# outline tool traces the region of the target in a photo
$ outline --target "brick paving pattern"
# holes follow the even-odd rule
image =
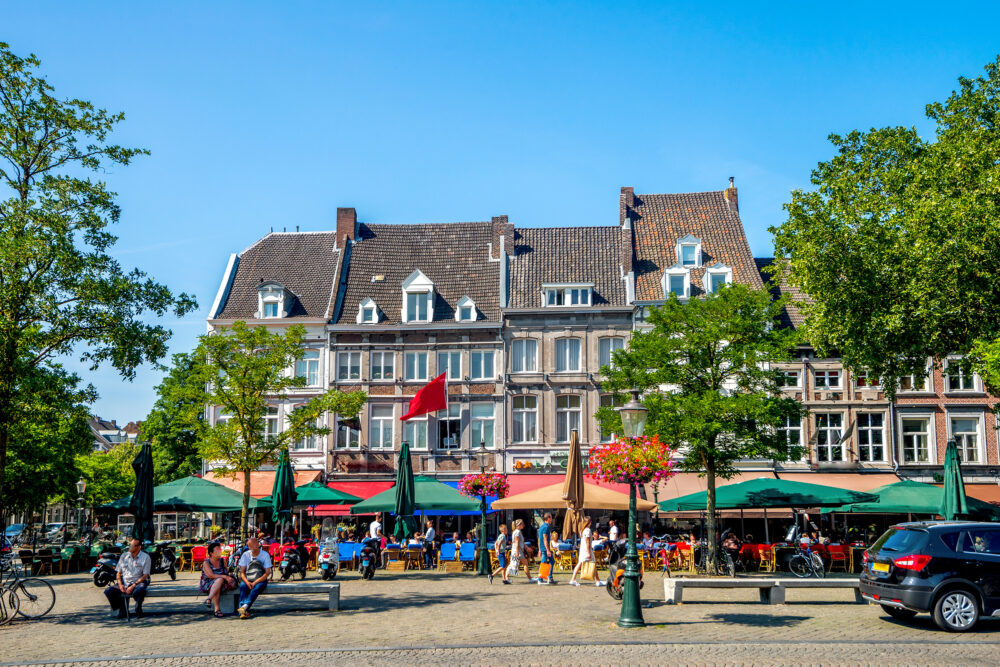
[[[996,663],[1000,622],[989,618],[975,632],[959,635],[939,632],[926,615],[907,626],[891,620],[875,606],[854,604],[851,590],[790,591],[787,606],[769,606],[756,603],[756,591],[685,590],[685,605],[664,605],[659,575],[648,575],[644,595],[646,629],[623,630],[614,625],[619,606],[601,588],[565,586],[567,575],[556,576],[563,584],[541,588],[520,577],[508,587],[469,575],[421,572],[379,573],[368,583],[347,572],[341,579],[342,612],[326,612],[324,596],[261,597],[253,620],[216,619],[206,612],[200,598],[151,598],[146,605],[147,617],[127,623],[110,618],[103,594],[83,574],[51,578],[59,596],[51,617],[35,622],[18,621],[0,629],[0,664],[16,664],[98,659],[92,665],[140,665],[260,664],[265,655],[267,664],[380,664],[401,659],[413,664],[946,664]],[[177,580],[196,589],[197,577],[186,573]]]

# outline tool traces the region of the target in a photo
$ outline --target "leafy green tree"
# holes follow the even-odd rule
[[[730,478],[737,473],[736,462],[750,458],[765,458],[781,461],[801,456],[801,449],[789,445],[784,435],[776,430],[790,418],[800,418],[805,411],[797,401],[783,396],[778,383],[779,372],[771,369],[771,364],[788,360],[797,342],[797,332],[776,326],[785,300],[772,300],[770,293],[732,284],[705,298],[682,302],[673,297],[661,307],[652,309],[648,319],[653,329],[635,333],[624,350],[615,351],[611,366],[602,368],[604,387],[619,393],[635,388],[642,392],[642,402],[649,411],[645,431],[679,447],[681,469],[703,473],[707,482],[708,565],[714,569],[716,561],[716,533],[715,510],[717,480]],[[596,415],[604,431],[622,432],[620,417],[613,409],[604,407]]]
[[[206,424],[204,416],[208,398],[206,388],[211,378],[205,375],[205,365],[196,353],[181,353],[173,355],[171,368],[157,388],[158,398],[153,408],[141,424],[139,438],[143,441],[149,441],[152,446],[156,484],[160,484],[184,477],[200,473],[202,468],[200,441],[204,433]]]
[[[270,403],[285,398],[287,390],[305,385],[305,379],[287,372],[304,353],[302,345],[306,330],[300,325],[291,326],[283,332],[270,332],[265,326],[251,327],[238,320],[229,328],[220,329],[217,333],[202,336],[195,354],[194,373],[214,379],[208,390],[208,404],[220,407],[223,418],[205,431],[201,453],[206,459],[222,463],[216,470],[223,474],[243,474],[244,484],[240,535],[245,541],[250,497],[250,473],[266,463],[276,461],[278,452],[302,437],[329,434],[329,428],[318,426],[317,421],[325,412],[350,417],[356,416],[368,398],[362,391],[346,393],[333,388],[295,408],[286,418],[286,427],[278,433],[266,432],[265,421]]]
[[[131,495],[135,487],[135,474],[131,464],[139,450],[140,445],[129,442],[115,444],[108,452],[94,451],[77,457],[76,465],[87,482],[85,501],[88,506],[94,507]],[[76,499],[75,489],[66,499]]]
[[[117,239],[107,229],[120,218],[115,196],[102,181],[90,179],[88,174],[127,165],[146,150],[109,143],[109,135],[125,116],[100,109],[85,100],[57,97],[52,87],[37,73],[40,63],[34,55],[22,59],[0,42],[0,525],[9,496],[3,486],[9,451],[17,428],[16,392],[32,371],[57,357],[83,348],[82,358],[96,366],[106,361],[131,380],[139,364],[160,359],[165,353],[169,330],[145,321],[148,316],[182,315],[197,306],[188,295],[177,296],[138,270],[127,270],[107,253]]]
[[[912,127],[890,127],[829,137],[837,153],[812,171],[813,190],[795,190],[785,207],[789,218],[774,231],[778,253],[788,258],[788,279],[810,298],[801,306],[806,315],[805,335],[821,354],[839,353],[851,370],[866,370],[881,378],[886,393],[894,397],[900,377],[915,373],[923,376],[928,357],[938,363],[949,354],[971,355],[968,363],[994,387],[1000,384],[1000,217],[1000,58],[986,66],[986,76],[959,79],[959,87],[945,101],[928,104],[925,115],[937,124],[934,137],[924,138]]]
[[[33,513],[49,501],[66,497],[70,489],[75,502],[75,483],[80,475],[74,459],[93,449],[93,436],[88,424],[89,414],[88,404],[96,398],[92,387],[78,388],[78,377],[57,366],[40,365],[30,369],[20,376],[11,410],[13,421],[11,427],[10,462],[4,471],[5,505],[13,511]]]

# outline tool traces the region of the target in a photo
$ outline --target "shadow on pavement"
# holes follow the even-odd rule
[[[778,615],[743,613],[717,613],[706,616],[710,621],[752,627],[793,627],[811,618],[806,616]]]
[[[444,594],[427,595],[407,593],[403,595],[380,594],[362,595],[353,594],[346,600],[342,602],[342,610],[354,613],[368,613],[411,608],[428,609],[438,605],[475,601],[481,601],[498,594],[494,593],[484,592],[480,593]]]

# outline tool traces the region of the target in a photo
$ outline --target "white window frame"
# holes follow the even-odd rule
[[[426,381],[428,377],[427,359],[428,355],[428,351],[406,351],[404,354],[404,362],[403,377],[404,381]],[[410,370],[411,364],[410,359],[412,355],[414,360],[412,364],[414,375],[410,376]],[[420,373],[420,363],[419,363],[422,354],[422,359],[423,373],[421,377]]]
[[[777,369],[781,375],[781,379],[779,381],[779,387],[783,389],[801,389],[801,379],[802,375],[800,370],[796,369]],[[794,377],[794,384],[788,382]]]
[[[560,284],[552,283],[542,285],[542,307],[550,308],[575,307],[587,307],[593,305],[593,283],[568,283]]]
[[[665,269],[661,283],[665,299],[669,299],[672,293],[670,285],[671,283],[671,277],[683,277],[683,294],[677,295],[678,300],[685,300],[690,298],[691,290],[691,284],[690,271],[686,268],[679,265]]]
[[[337,382],[356,382],[361,381],[361,360],[362,358],[361,351],[351,351],[337,351],[336,378]],[[348,371],[346,377],[341,377],[341,371],[342,367],[341,360],[345,355],[348,360],[347,367]],[[356,376],[352,378],[353,370],[356,366],[357,372]],[[356,358],[356,365],[352,362]]]
[[[931,465],[937,465],[935,414],[927,412],[919,412],[899,411],[897,415],[897,424],[899,435],[899,459],[900,465],[910,466]],[[906,461],[906,439],[908,434],[904,429],[904,422],[908,420],[923,420],[926,424],[924,433],[928,457],[928,461]],[[911,434],[921,432],[910,432]]]
[[[438,416],[438,428],[437,449],[447,451],[460,449],[462,444],[462,427],[461,423],[462,415],[462,407],[461,403],[453,401],[448,403],[448,409],[444,412],[444,416]],[[445,445],[444,442],[445,424],[449,424],[453,422],[458,422],[457,434],[453,436],[454,440],[451,444]]]
[[[534,444],[538,442],[538,396],[533,394],[519,394],[512,396],[512,442],[519,444]],[[529,402],[533,405],[529,408]],[[526,438],[526,434],[532,436]]]
[[[447,372],[447,379],[453,381],[460,381],[463,379],[462,370],[462,355],[460,351],[450,350],[446,350],[437,352],[437,375]],[[457,364],[453,363],[457,360]]]
[[[395,421],[394,406],[390,404],[383,405],[372,405],[369,412],[369,449],[383,451],[390,451],[394,449],[394,425]],[[388,444],[381,443],[388,434]],[[376,439],[376,433],[378,437],[378,443]]]
[[[568,443],[573,429],[582,430],[582,397],[578,394],[560,394],[555,396],[556,404],[556,443]],[[566,398],[564,406],[559,405]],[[574,408],[572,399],[575,399],[576,405]]]
[[[898,393],[926,393],[933,392],[933,377],[928,366],[922,375],[914,374],[901,377],[898,390]],[[923,380],[921,388],[912,388],[918,378],[923,378]],[[909,389],[903,387],[902,379],[908,378],[911,385]]]
[[[273,405],[269,405],[264,416],[264,434],[265,438],[272,437],[277,437],[281,432],[282,423],[281,420],[281,410],[279,406]]]
[[[855,389],[877,389],[881,388],[881,382],[879,378],[875,378],[873,381],[869,379],[872,375],[870,371],[862,371],[860,372],[853,373],[853,385]],[[862,378],[864,378],[864,384],[859,384]]]
[[[401,317],[404,323],[425,323],[434,321],[434,311],[435,291],[433,282],[417,268],[402,284],[402,306]],[[420,317],[419,301],[415,302],[416,313],[409,313],[409,299],[410,295],[417,296],[422,295],[426,297],[426,317]]]
[[[479,313],[473,300],[467,296],[463,296],[458,302],[455,311],[455,320],[459,322],[466,321],[475,321],[479,318]],[[471,317],[462,317],[463,309],[471,309]]]
[[[822,463],[839,462],[847,461],[846,450],[844,439],[844,414],[841,412],[815,412],[816,444],[816,455],[817,461]],[[826,448],[828,454],[832,454],[832,449],[839,446],[840,458],[835,459],[831,457],[824,460],[820,455],[821,448]],[[820,421],[821,417],[835,417],[839,418],[839,424],[837,427],[829,426],[821,426]],[[824,433],[828,442],[823,445],[820,441],[820,433]],[[834,430],[839,434],[834,441],[830,441]]]
[[[381,313],[376,303],[370,298],[365,298],[359,305],[358,313],[356,319],[357,324],[378,324],[381,320]],[[366,313],[370,313],[372,316],[372,320],[365,320]]]
[[[280,319],[286,317],[290,300],[287,290],[281,285],[277,283],[272,282],[263,284],[258,287],[258,319]],[[275,311],[273,315],[267,312],[270,306],[275,306]]]
[[[624,337],[618,336],[605,336],[598,339],[598,360],[599,368],[612,365],[614,351],[619,350],[623,350],[625,346],[625,341]],[[604,349],[605,345],[609,348],[606,355]]]
[[[511,340],[511,373],[527,373],[538,372],[538,343],[537,339],[531,338],[519,338]],[[529,347],[531,350],[530,360],[533,361],[529,369],[527,362],[529,358],[528,353]],[[519,362],[522,368],[515,368]]]
[[[429,436],[428,422],[429,424],[428,415],[426,414],[411,418],[403,422],[403,440],[409,443],[411,449],[417,451],[425,451],[429,449],[428,434]],[[409,413],[409,403],[404,408],[405,412]]]
[[[946,413],[948,434],[948,439],[955,439],[962,464],[981,465],[986,465],[985,436],[985,414],[981,412],[967,412],[950,410]],[[976,461],[971,461],[963,454],[967,449],[963,443],[965,432],[956,434],[954,430],[954,420],[976,420],[975,434],[976,438]]]
[[[391,350],[380,350],[376,349],[369,352],[370,361],[369,366],[370,375],[369,376],[372,381],[391,381],[395,379],[395,352]],[[388,367],[389,375],[384,374]],[[386,358],[388,358],[388,364],[386,364]]]
[[[555,340],[553,344],[555,353],[554,356],[555,372],[564,373],[580,372],[582,367],[582,345],[580,337],[563,337]],[[573,342],[575,342],[576,348],[576,367],[571,367],[570,362],[572,358],[571,350]],[[564,345],[564,350],[560,354],[560,345]],[[562,362],[563,368],[559,367]]]
[[[496,443],[495,415],[496,411],[496,405],[492,402],[487,403],[483,402],[472,402],[470,406],[470,439],[471,446],[474,450],[479,447],[481,440],[485,441],[485,447],[490,450],[495,449]],[[489,408],[489,415],[487,416],[484,408]],[[488,430],[488,441],[485,437],[485,430]]]
[[[715,292],[712,286],[712,277],[721,276],[727,286],[733,284],[733,269],[721,263],[717,263],[712,267],[707,268],[703,280],[703,284],[706,294],[711,294]]]
[[[887,415],[883,412],[860,412],[856,414],[857,446],[858,460],[863,463],[885,463],[888,458],[887,446],[889,446],[886,429]],[[872,417],[877,417],[881,419],[881,426],[877,428],[870,427]],[[880,447],[882,451],[882,458],[873,458],[871,455],[875,447]],[[878,445],[871,441],[877,433],[881,441]],[[868,434],[869,442],[865,444],[862,437],[863,432]],[[862,418],[866,418],[870,424],[866,427],[862,427]],[[870,458],[865,459],[862,452],[866,447]]]
[[[979,376],[974,373],[968,376],[959,364],[958,366],[958,359],[948,359],[945,363],[943,370],[944,389],[945,393],[974,393],[981,392]],[[964,385],[967,380],[971,386],[962,388],[953,388],[951,379],[953,376],[950,372],[952,363],[955,363],[956,375]]]
[[[352,428],[338,418],[336,429],[336,442],[335,449],[340,450],[360,450],[361,430]]]
[[[686,270],[692,268],[701,268],[703,259],[702,254],[702,243],[700,239],[692,235],[687,235],[677,240],[675,248],[676,262],[678,267],[682,267]],[[684,264],[683,249],[686,246],[694,246],[694,264]]]
[[[803,449],[803,459],[808,455],[808,447],[803,447],[802,432],[802,416],[787,416],[783,425],[779,426],[776,430],[778,434],[784,434],[786,442],[789,447],[798,447]],[[795,442],[793,442],[793,433]]]
[[[470,379],[474,381],[496,380],[495,367],[495,350],[472,350],[470,353]]]
[[[599,408],[608,407],[615,409],[624,405],[624,399],[620,398],[616,400],[614,393],[603,393],[599,395]],[[606,434],[598,423],[598,430],[601,443],[607,443],[612,441],[612,438],[615,434],[609,430]]]
[[[823,391],[830,390],[841,390],[843,383],[843,374],[842,370],[836,369],[814,369],[814,389]],[[830,378],[830,374],[836,374],[837,384],[829,384]],[[824,374],[826,384],[822,385],[819,384],[820,373]]]
[[[321,441],[323,436],[318,434],[310,434],[297,439],[291,443],[290,451],[297,452],[314,452],[322,450]],[[324,425],[324,420],[321,415],[316,421],[316,426],[322,428]]]
[[[295,361],[295,376],[300,377],[305,379],[305,387],[316,387],[321,385],[321,366],[322,354],[319,349],[312,348],[303,349],[303,356],[299,359]],[[314,380],[310,382],[310,370],[311,366],[314,374]]]

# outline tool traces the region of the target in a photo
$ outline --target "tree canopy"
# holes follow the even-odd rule
[[[196,352],[175,354],[172,358],[172,366],[157,388],[158,397],[152,409],[141,424],[139,439],[151,443],[154,462],[155,484],[160,484],[200,473],[202,469],[201,442],[206,426],[204,415],[208,399],[206,388],[211,378],[205,376],[206,366]]]
[[[199,345],[193,356],[195,374],[212,379],[208,392],[208,404],[219,408],[221,415],[214,425],[205,429],[202,448],[204,458],[221,464],[215,470],[221,473],[242,473],[244,481],[241,535],[245,541],[250,493],[250,473],[265,464],[277,461],[278,452],[301,438],[328,434],[330,429],[318,423],[323,413],[354,417],[368,399],[363,391],[345,392],[332,388],[297,406],[286,416],[284,428],[268,429],[266,419],[273,402],[284,400],[288,390],[305,386],[305,379],[289,371],[302,356],[305,329],[299,324],[280,332],[272,332],[262,326],[251,327],[241,320],[231,326],[201,337]]]
[[[805,411],[796,400],[783,396],[778,383],[779,373],[770,364],[788,360],[798,340],[797,332],[777,326],[785,300],[772,300],[770,293],[738,285],[730,285],[707,297],[680,301],[673,296],[662,307],[652,308],[647,320],[653,329],[634,333],[626,348],[613,353],[612,365],[601,370],[606,379],[601,386],[616,392],[638,389],[648,413],[645,432],[679,448],[681,469],[705,473],[708,485],[710,563],[714,561],[715,520],[714,513],[716,479],[733,477],[739,460],[763,458],[781,461],[801,456],[801,449],[788,443],[785,434],[777,430],[789,420],[800,419]],[[604,407],[596,413],[603,431],[621,432],[620,416],[611,408]]]
[[[928,104],[925,113],[936,124],[933,138],[921,137],[915,128],[897,126],[829,136],[838,153],[812,171],[812,190],[795,190],[786,208],[788,219],[774,230],[777,252],[788,258],[788,280],[810,298],[801,306],[806,316],[805,334],[821,354],[839,353],[847,366],[856,371],[866,370],[881,378],[883,387],[892,398],[902,375],[925,375],[928,357],[938,362],[952,354],[969,355],[969,364],[995,388],[1000,384],[1000,217],[1000,58],[986,66],[985,76],[959,79],[959,86],[945,101]]]
[[[94,366],[107,362],[131,380],[138,365],[162,358],[171,332],[161,325],[149,323],[150,316],[183,315],[197,306],[191,296],[176,295],[138,269],[128,270],[108,253],[117,239],[108,229],[121,217],[115,194],[103,182],[89,177],[127,164],[148,151],[110,143],[109,136],[125,115],[104,110],[82,99],[60,97],[37,71],[41,64],[35,56],[20,57],[0,42],[0,524],[8,496],[3,487],[9,447],[16,431],[15,394],[33,369],[76,350]]]

